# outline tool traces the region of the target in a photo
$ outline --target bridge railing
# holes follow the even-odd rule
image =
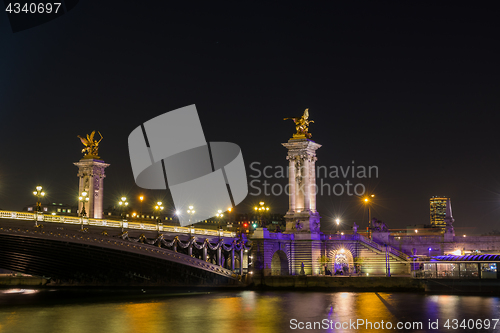
[[[358,234],[343,234],[345,235],[337,234],[332,234],[330,235],[326,234],[322,237],[326,240],[357,240],[356,235]]]
[[[379,251],[384,252],[386,251],[385,246],[379,244],[359,234],[356,234],[358,240],[378,250]],[[387,251],[393,255],[394,256],[404,260],[408,260],[408,255],[396,249],[389,245],[387,247]]]
[[[324,240],[354,240],[359,241],[372,248],[378,251],[382,252],[386,252],[385,246],[378,243],[358,233],[352,234],[346,234],[342,235],[340,234],[324,235]],[[404,260],[408,260],[408,255],[394,248],[388,244],[387,251],[394,256]]]
[[[142,222],[98,219],[71,216],[49,215],[41,213],[18,212],[12,211],[0,211],[0,218],[7,219],[12,219],[33,221],[53,223],[76,224],[101,227],[122,228],[140,230],[159,231],[203,235],[227,237],[235,238],[237,233],[233,232],[202,229],[188,227],[164,226],[161,224]]]

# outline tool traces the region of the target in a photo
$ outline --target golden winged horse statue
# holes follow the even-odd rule
[[[99,144],[103,138],[102,133],[98,132],[101,138],[98,141],[94,140],[95,131],[94,131],[90,134],[91,135],[87,134],[86,138],[83,137],[79,135],[77,136],[85,146],[84,150],[83,148],[81,153],[85,153],[85,158],[92,158],[96,157],[99,158],[98,153]]]
[[[304,114],[300,117],[294,117],[284,118],[284,120],[292,119],[296,125],[296,129],[297,133],[293,134],[293,139],[300,139],[307,138],[307,139],[311,138],[312,134],[308,132],[308,128],[309,124],[315,122],[312,120],[308,120],[309,115],[308,110],[309,109],[305,109]]]

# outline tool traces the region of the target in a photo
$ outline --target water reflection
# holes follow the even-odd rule
[[[96,299],[79,304],[78,298],[68,302],[47,302],[43,298],[29,305],[4,306],[0,307],[0,332],[69,332],[76,333],[99,332],[121,333],[134,332],[237,332],[241,333],[296,332],[301,330],[293,329],[291,322],[295,323],[295,327],[311,325],[311,332],[395,332],[397,323],[420,322],[423,327],[407,330],[411,332],[427,332],[429,322],[439,319],[440,329],[431,332],[449,331],[442,326],[447,319],[491,319],[500,317],[500,300],[496,297],[456,296],[428,296],[421,294],[406,293],[340,292],[336,293],[314,292],[265,292],[243,291],[241,292],[226,292],[198,295],[167,297],[151,296],[147,298],[122,300],[110,299]],[[0,294],[0,304],[5,304],[1,297],[35,297],[34,295],[14,294]],[[359,324],[361,319],[364,325],[352,327],[352,323]],[[395,325],[388,329],[387,324]],[[387,325],[380,326],[382,322]]]

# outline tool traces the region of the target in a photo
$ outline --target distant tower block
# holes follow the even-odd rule
[[[287,233],[318,233],[320,230],[320,216],[316,209],[316,176],[315,172],[316,150],[322,146],[306,138],[300,139],[292,139],[282,145],[288,149],[287,159],[289,162],[289,184],[288,188],[289,198],[289,209],[285,216]]]
[[[430,222],[433,227],[438,227],[445,228],[446,224],[444,220],[446,216],[447,209],[449,198],[443,197],[434,196],[430,198]]]
[[[100,160],[87,158],[83,158],[78,162],[74,163],[79,169],[78,173],[79,181],[79,195],[84,191],[88,192],[89,198],[89,202],[85,204],[86,216],[92,218],[102,218],[103,214],[103,181],[105,177],[105,168],[109,166],[109,165]],[[81,214],[83,203],[79,202],[78,210]]]

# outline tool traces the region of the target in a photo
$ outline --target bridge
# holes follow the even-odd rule
[[[252,238],[253,243],[252,254],[256,259],[254,265],[257,273],[265,275],[301,275],[302,264],[304,264],[304,274],[309,275],[324,274],[324,265],[333,273],[340,270],[345,274],[356,275],[410,275],[412,260],[409,255],[393,247],[378,243],[358,233],[346,234],[330,234],[272,233],[264,230],[254,234]]]
[[[110,285],[210,285],[238,285],[242,275],[247,272],[250,246],[244,236],[237,237],[236,233],[195,228],[176,227],[147,222],[109,220],[8,211],[0,211],[0,267],[6,269],[29,274],[48,277],[55,283],[63,284]]]
[[[444,233],[433,235],[405,235],[399,234],[391,235],[390,230],[384,231],[373,231],[370,239],[357,232],[330,235],[321,233],[314,234],[298,233],[272,233],[264,230],[254,234],[252,238],[253,243],[252,254],[256,258],[254,266],[259,268],[255,272],[265,275],[299,275],[303,264],[305,275],[319,275],[324,274],[324,265],[333,272],[345,268],[345,272],[352,275],[374,276],[397,275],[410,275],[413,269],[418,269],[417,261],[427,260],[431,257],[454,253],[462,254],[469,253],[496,254],[500,252],[500,236],[474,236],[460,237],[450,233]]]

